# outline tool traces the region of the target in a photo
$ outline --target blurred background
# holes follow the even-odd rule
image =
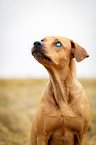
[[[31,54],[31,49],[34,41],[40,40],[47,36],[63,36],[72,39],[86,49],[90,57],[79,63],[76,63],[77,69],[77,77],[84,87],[87,96],[91,107],[91,119],[87,137],[88,145],[96,145],[96,43],[96,1],[94,0],[31,0],[0,0],[0,145],[25,145],[28,141],[32,120],[36,112],[37,107],[39,102],[40,96],[48,80],[48,74],[44,67],[35,60]]]

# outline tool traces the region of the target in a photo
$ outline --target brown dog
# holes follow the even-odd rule
[[[85,49],[84,49],[76,43],[75,44],[72,40],[62,37],[54,37],[50,36],[45,38],[39,42],[39,41],[34,42],[34,45],[32,49],[32,53],[36,60],[42,64],[47,70],[49,74],[50,78],[45,90],[42,95],[41,98],[39,106],[35,117],[32,124],[31,134],[30,136],[29,145],[86,145],[86,133],[88,128],[90,115],[90,108],[82,86],[78,81],[76,78],[76,75],[75,62],[74,58],[79,62],[83,60],[85,58],[89,56],[86,51]]]

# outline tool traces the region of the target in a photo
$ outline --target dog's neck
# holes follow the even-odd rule
[[[70,90],[69,86],[71,86],[74,78],[76,78],[76,74],[75,70],[76,72],[75,64],[75,60],[73,59],[71,59],[70,63],[63,68],[62,70],[56,69],[55,69],[51,67],[51,70],[48,70],[50,78],[50,80],[53,90],[54,96],[56,101],[60,108],[60,104],[62,106],[61,104],[62,102],[66,104],[68,104],[70,99],[69,96],[70,98]]]

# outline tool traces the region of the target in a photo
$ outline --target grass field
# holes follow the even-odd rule
[[[0,145],[26,145],[28,141],[32,120],[36,112],[37,107],[39,103],[40,97],[41,94],[47,82],[47,80],[45,79],[27,79],[23,80],[11,79],[3,80],[5,79],[0,79]],[[96,145],[96,79],[80,79],[80,81],[82,84],[84,88],[90,104],[91,108],[91,117],[90,124],[87,135],[87,144],[90,145]]]

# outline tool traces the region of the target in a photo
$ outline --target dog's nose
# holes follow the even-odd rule
[[[42,47],[44,45],[43,42],[39,41],[36,41],[36,43],[35,41],[33,45],[36,47]]]

